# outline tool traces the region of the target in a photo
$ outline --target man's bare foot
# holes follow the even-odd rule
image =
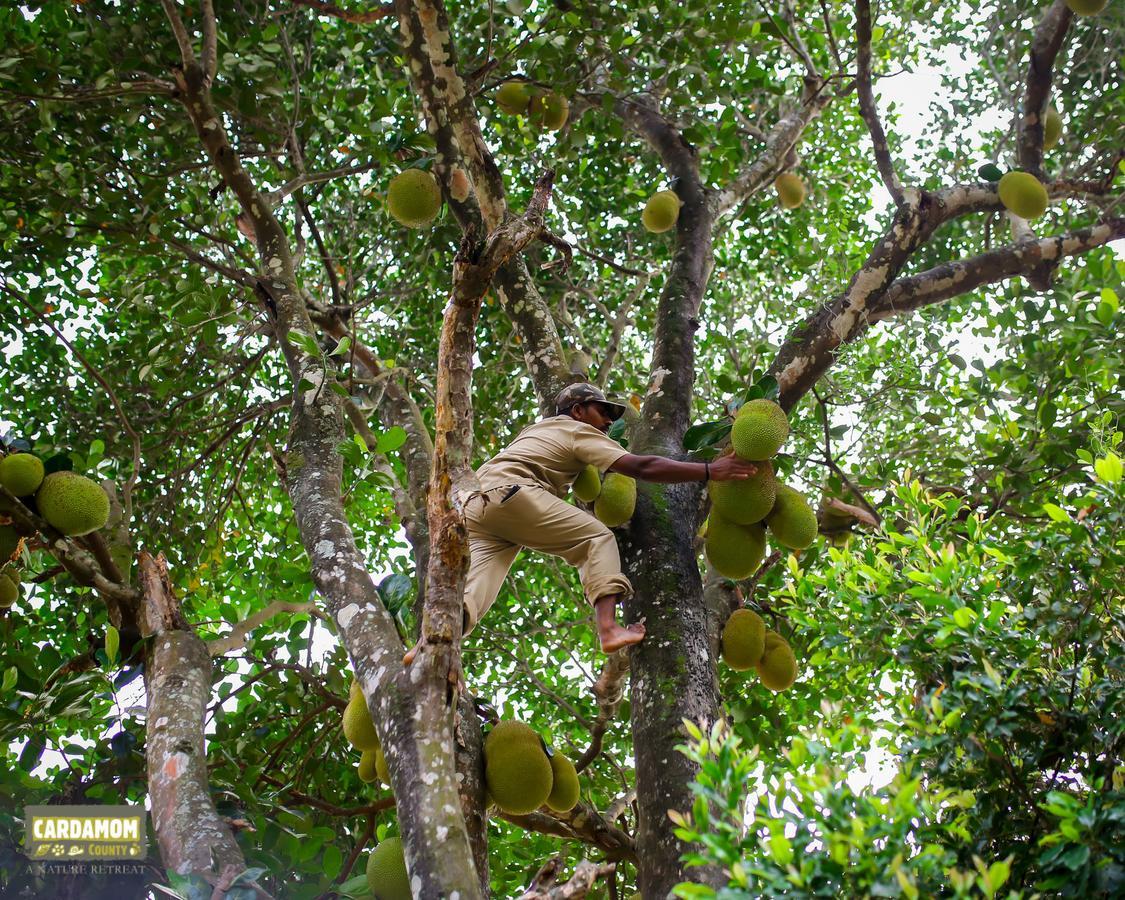
[[[614,622],[611,626],[599,629],[599,638],[602,651],[607,654],[611,654],[624,647],[639,643],[644,639],[646,629],[644,624],[637,623],[622,627]]]
[[[404,654],[403,661],[404,666],[410,666],[417,655],[421,646],[421,641],[419,641]]]

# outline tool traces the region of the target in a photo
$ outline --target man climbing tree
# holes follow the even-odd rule
[[[511,444],[477,470],[481,489],[462,499],[469,532],[470,560],[464,599],[464,633],[468,635],[492,605],[511,566],[522,547],[558,556],[578,569],[587,602],[593,606],[600,647],[607,654],[643,640],[645,630],[643,622],[622,626],[616,621],[616,606],[633,592],[622,570],[617,545],[612,531],[588,513],[562,501],[584,469],[591,465],[599,473],[609,472],[656,483],[743,480],[757,472],[757,465],[730,454],[710,463],[683,462],[658,456],[631,454],[606,435],[612,423],[624,416],[625,404],[609,401],[597,387],[581,382],[564,388],[555,399],[555,415],[524,429]],[[417,644],[403,659],[409,665],[416,655]]]

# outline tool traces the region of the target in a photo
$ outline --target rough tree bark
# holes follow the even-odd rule
[[[152,819],[164,866],[182,875],[200,875],[213,885],[229,881],[247,867],[232,832],[213,807],[209,786],[203,725],[212,690],[211,657],[204,641],[194,634],[169,583],[165,559],[142,551],[138,558],[144,598],[142,613],[144,636],[152,638],[145,660],[145,683],[147,699],[146,750]]]

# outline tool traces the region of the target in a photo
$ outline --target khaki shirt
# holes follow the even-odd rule
[[[575,420],[568,415],[560,415],[534,423],[523,430],[510,445],[480,467],[477,472],[482,492],[507,485],[538,486],[559,497],[565,497],[579,473],[590,463],[603,473],[629,451],[591,425]]]

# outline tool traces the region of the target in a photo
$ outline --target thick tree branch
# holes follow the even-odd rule
[[[857,74],[856,86],[861,113],[872,139],[877,166],[884,183],[897,206],[904,204],[903,188],[896,174],[884,130],[878,116],[873,93],[871,64],[872,60],[871,45],[872,36],[870,0],[856,0]]]
[[[368,24],[394,15],[395,11],[393,4],[389,3],[367,11],[353,11],[345,9],[325,0],[290,0],[294,5],[310,9],[321,15],[336,18],[352,24]]]
[[[1043,119],[1049,100],[1055,60],[1065,38],[1072,16],[1064,0],[1055,0],[1040,20],[1031,44],[1025,92],[1023,97],[1018,139],[1018,158],[1020,167],[1042,179],[1043,143]]]
[[[536,880],[528,891],[520,895],[520,900],[570,900],[587,897],[597,879],[607,877],[615,871],[615,865],[611,863],[599,865],[584,859],[577,864],[571,879],[561,884],[554,884],[558,866],[549,864],[545,868],[545,877],[541,879],[537,876]]]
[[[538,811],[524,815],[515,815],[499,812],[500,817],[527,830],[574,840],[578,840],[601,849],[609,859],[636,861],[636,848],[633,838],[604,818],[598,811],[584,803],[580,803],[568,812],[557,812],[545,807]]]
[[[145,661],[145,682],[147,697],[146,754],[153,826],[165,867],[182,875],[199,874],[215,885],[231,868],[240,873],[247,865],[229,827],[218,814],[212,802],[208,778],[203,723],[211,686],[211,659],[202,640],[193,633],[171,588],[163,555],[155,559],[144,550],[139,557],[144,603],[142,610],[143,636],[153,638]]]
[[[982,286],[1020,275],[1026,275],[1043,262],[1054,262],[1066,257],[1080,254],[1125,237],[1125,218],[1118,217],[1093,226],[1057,236],[1008,245],[966,260],[952,261],[894,282],[871,311],[869,318],[872,323],[907,314],[923,307],[965,294]]]

